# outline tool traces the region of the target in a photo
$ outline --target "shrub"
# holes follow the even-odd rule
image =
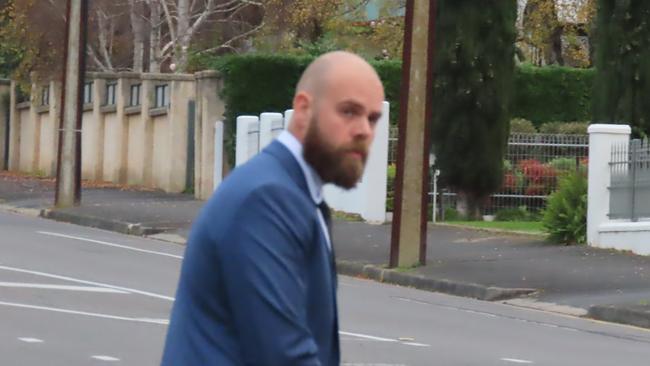
[[[515,118],[510,121],[510,133],[526,133],[530,134],[537,133],[537,130],[531,121],[521,118]]]
[[[568,122],[560,125],[559,132],[560,134],[575,135],[581,135],[587,134],[587,131],[589,124],[588,122]]]
[[[566,244],[582,244],[586,242],[587,187],[587,179],[585,174],[581,172],[573,172],[564,177],[560,182],[558,190],[549,196],[546,209],[543,218],[543,225],[549,234],[548,239],[554,242]]]
[[[557,122],[549,122],[542,124],[539,128],[540,133],[547,134],[560,134],[560,127],[562,126],[563,122],[559,122],[555,121]]]

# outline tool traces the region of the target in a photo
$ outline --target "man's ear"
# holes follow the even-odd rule
[[[293,103],[293,115],[291,125],[292,129],[297,133],[301,135],[307,130],[309,122],[311,118],[312,108],[312,98],[308,93],[304,92],[299,92],[294,96]]]

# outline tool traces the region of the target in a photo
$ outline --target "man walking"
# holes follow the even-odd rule
[[[288,129],[258,155],[232,172],[205,206],[194,225],[188,242],[162,360],[162,365],[336,365],[340,362],[334,258],[329,229],[329,209],[322,198],[322,184],[331,183],[347,189],[354,187],[362,175],[384,98],[383,86],[374,69],[360,57],[346,52],[334,52],[323,55],[310,64],[298,83],[293,101],[294,113]]]

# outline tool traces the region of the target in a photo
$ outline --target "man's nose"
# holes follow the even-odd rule
[[[368,139],[372,136],[373,130],[372,124],[368,118],[361,118],[360,120],[355,126],[353,133],[354,133],[354,137],[358,139]]]

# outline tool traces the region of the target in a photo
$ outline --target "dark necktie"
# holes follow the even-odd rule
[[[322,214],[326,224],[330,240],[330,244],[332,244],[332,228],[331,215],[331,211],[329,207],[325,201],[323,200],[318,206],[318,207]]]

